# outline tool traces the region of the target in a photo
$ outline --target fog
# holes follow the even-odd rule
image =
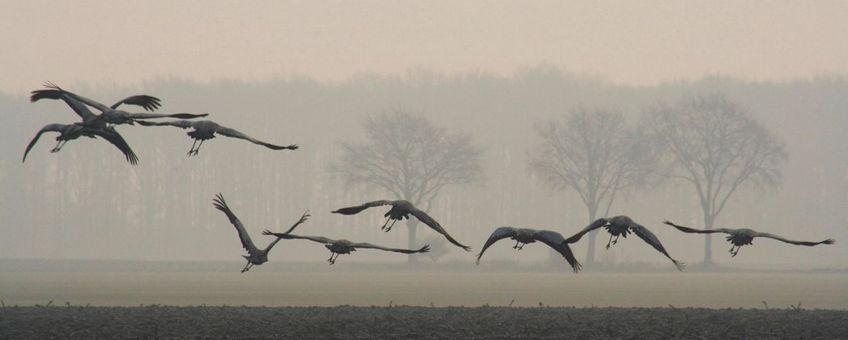
[[[25,1],[2,0],[4,11],[0,24],[2,91],[25,92],[47,78],[66,86],[89,83],[133,85],[162,76],[175,75],[207,82],[219,79],[267,80],[276,76],[301,75],[324,81],[340,82],[359,74],[397,75],[418,68],[453,74],[478,70],[503,76],[513,74],[517,69],[547,62],[579,74],[598,75],[617,83],[651,85],[681,79],[697,79],[706,74],[725,74],[753,80],[782,80],[848,72],[848,45],[842,43],[848,26],[842,18],[848,7],[844,1],[791,2],[775,1],[641,1],[632,3],[615,1],[482,1],[402,3],[391,1],[257,1],[248,5],[226,1],[133,2],[87,1],[83,3],[58,3],[43,0]]]
[[[548,304],[587,306],[756,306],[766,300],[783,306],[803,300],[810,307],[846,308],[845,273],[848,268],[848,157],[848,46],[844,42],[846,2],[721,2],[430,2],[417,4],[375,1],[303,3],[290,2],[62,3],[1,1],[0,60],[0,290],[7,302],[31,304],[54,298],[104,305],[133,305],[137,303],[312,305],[405,303],[416,304],[535,304],[548,297]],[[141,162],[130,166],[116,148],[101,139],[79,138],[52,154],[55,134],[47,132],[21,163],[26,146],[43,125],[80,120],[62,100],[29,101],[29,94],[47,81],[107,104],[138,93],[162,99],[161,113],[209,113],[208,119],[269,143],[300,146],[296,151],[276,151],[225,135],[206,141],[197,156],[186,156],[193,142],[181,128],[116,125]],[[677,272],[668,259],[633,234],[605,250],[608,233],[598,232],[592,261],[587,237],[571,245],[585,272],[575,276],[562,258],[540,242],[516,251],[508,238],[489,247],[479,267],[473,261],[492,231],[501,226],[549,229],[569,237],[597,217],[627,215],[653,232],[673,257],[689,264],[687,271]],[[410,244],[406,220],[383,233],[385,207],[369,209],[350,217],[329,212],[373,200],[411,198],[356,166],[356,158],[394,142],[426,146],[404,153],[403,182],[434,189],[413,197],[455,238],[473,249],[467,253],[420,223]],[[269,262],[239,277],[244,253],[235,229],[211,201],[220,192],[260,249],[273,240],[261,230],[284,231],[308,210],[313,216],[294,232],[398,248],[432,246],[430,254],[411,255],[361,249],[327,266],[328,250],[313,241],[283,240],[269,253]],[[560,152],[586,149],[572,141],[551,146],[559,127],[598,142],[616,161],[645,154],[641,163],[586,166],[588,174],[624,174],[608,180],[616,192],[602,199],[578,191],[558,171]],[[716,159],[740,159],[745,152],[770,153],[755,172],[702,191],[681,169],[699,155],[674,149],[711,133],[721,152],[704,151]],[[724,234],[712,235],[712,266],[705,266],[705,236],[683,233],[662,223],[665,219],[692,227],[749,228],[795,240],[836,240],[836,244],[805,247],[759,237],[732,258]],[[696,111],[743,130],[676,130],[671,121]],[[573,122],[581,113],[590,118],[609,117],[617,128],[580,129]],[[715,219],[704,217],[703,196],[714,200]],[[726,284],[739,288],[738,296],[723,294]],[[718,166],[719,178],[739,168]],[[264,291],[279,283],[289,290]],[[256,290],[241,296],[241,284]],[[436,169],[435,179],[418,173]],[[123,106],[126,111],[142,112],[141,107]]]
[[[571,107],[582,105],[612,107],[624,113],[629,123],[635,123],[645,107],[702,93],[721,92],[747,111],[782,143],[788,154],[781,186],[765,190],[746,185],[733,195],[715,227],[750,227],[795,239],[846,238],[844,209],[848,204],[848,154],[841,141],[848,122],[848,81],[843,76],[783,82],[749,82],[728,78],[706,78],[700,81],[636,87],[614,85],[599,79],[575,76],[544,65],[507,77],[476,73],[451,76],[419,71],[402,77],[359,77],[335,86],[297,77],[263,82],[221,81],[206,85],[183,79],[166,78],[129,87],[75,87],[71,90],[109,102],[137,93],[154,94],[163,100],[162,112],[209,112],[212,119],[272,143],[301,145],[297,151],[273,151],[239,140],[221,137],[206,142],[198,157],[185,157],[191,141],[182,130],[164,127],[118,126],[141,160],[139,166],[130,166],[112,146],[97,140],[73,140],[58,154],[47,152],[53,140],[43,137],[24,163],[19,162],[24,147],[39,128],[49,122],[72,122],[76,117],[59,101],[42,101],[31,105],[23,94],[0,97],[3,114],[2,209],[4,236],[0,241],[0,258],[168,260],[236,260],[242,252],[234,229],[211,203],[214,193],[222,193],[260,247],[271,239],[258,233],[265,228],[279,230],[290,226],[308,208],[314,217],[298,229],[300,233],[378,243],[389,246],[406,246],[406,227],[399,224],[390,234],[380,231],[383,212],[370,210],[351,217],[328,213],[332,210],[370,200],[394,198],[374,188],[347,185],[330,167],[341,158],[341,143],[365,142],[363,123],[370,117],[395,110],[409,111],[449,130],[469,133],[472,143],[483,147],[483,177],[473,184],[448,186],[435,198],[430,211],[453,236],[479,250],[491,230],[502,225],[551,229],[570,235],[588,223],[586,208],[572,189],[554,190],[528,171],[528,159],[540,141],[533,124],[563,117]],[[629,192],[614,202],[609,215],[626,214],[653,230],[673,256],[692,264],[702,260],[703,237],[684,234],[660,223],[666,219],[701,228],[701,211],[694,188],[678,181],[668,180]],[[732,260],[725,250],[730,246],[715,236],[714,261],[721,264],[803,268],[845,268],[848,251],[842,246],[799,247],[759,238]],[[605,263],[666,263],[663,257],[637,238],[626,239],[607,251],[600,247],[607,234],[599,234],[598,259]],[[272,261],[310,261],[319,266],[328,254],[319,244],[285,241],[269,255]],[[549,255],[546,248],[533,245],[516,254],[504,241],[492,247],[484,260],[541,261]],[[340,264],[361,261],[404,261],[404,255],[362,251],[342,258]],[[441,261],[473,262],[472,255],[451,246]],[[417,229],[421,243],[436,236],[430,228]],[[585,255],[585,241],[573,246],[580,259]]]

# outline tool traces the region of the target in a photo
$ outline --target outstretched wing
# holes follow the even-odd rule
[[[389,205],[393,204],[393,201],[383,200],[377,200],[379,201],[374,201],[362,204],[362,205],[347,207],[332,211],[332,213],[337,213],[345,215],[353,215],[358,213],[368,208],[373,207]]]
[[[581,239],[585,234],[591,231],[605,226],[609,222],[603,218],[599,218],[577,233],[565,240],[568,244],[575,243]]]
[[[289,234],[298,226],[308,220],[309,217],[311,216],[308,211],[302,215],[300,219],[287,230],[284,234]],[[268,245],[265,249],[266,254],[283,238],[278,237]],[[263,230],[263,235],[269,235],[265,232],[272,234],[269,230]]]
[[[57,87],[57,88],[44,89],[32,91],[30,99],[32,103],[44,99],[63,100],[71,109],[83,119],[83,121],[95,116],[95,114],[91,112],[87,106],[67,92]]]
[[[334,242],[335,240],[320,236],[304,236],[286,233],[274,233],[268,230],[263,231],[263,235],[272,235],[282,239],[303,239],[312,241],[324,244],[329,244]]]
[[[131,113],[126,115],[127,118],[134,119],[147,119],[166,118],[189,119],[199,118],[208,116],[208,113],[200,114],[181,113],[171,114],[166,114],[144,113]]]
[[[575,274],[581,270],[582,266],[577,260],[567,243],[560,233],[547,230],[538,230],[533,236],[535,240],[543,242],[560,253],[572,267]]]
[[[48,124],[41,128],[31,141],[29,143],[27,147],[23,156],[22,162],[25,162],[28,152],[32,149],[39,139],[42,134],[46,132],[60,132],[66,126],[62,124]]]
[[[123,104],[131,105],[135,105],[143,107],[146,111],[154,111],[160,107],[161,103],[160,99],[152,96],[146,95],[135,95],[123,99],[115,103],[110,108],[115,109]]]
[[[493,231],[485,243],[480,252],[477,256],[476,263],[479,265],[481,258],[488,247],[500,240],[506,238],[511,237],[516,235],[517,229],[512,227],[499,227]]]
[[[726,233],[730,234],[734,230],[726,228],[720,228],[707,230],[697,229],[687,227],[680,225],[675,224],[669,221],[664,221],[663,223],[674,227],[679,230],[683,232],[690,233],[709,234],[714,233]]]
[[[237,231],[241,242],[244,249],[247,250],[250,255],[256,255],[260,250],[255,246],[241,221],[240,221],[230,209],[226,203],[221,193],[218,193],[213,201],[213,206],[217,209],[225,213]]]
[[[407,249],[391,248],[381,246],[368,243],[352,243],[351,246],[355,248],[364,249],[377,249],[379,250],[395,252],[407,254],[419,253],[423,253],[428,252],[430,248],[429,245],[425,245],[421,248],[416,250]]]
[[[87,128],[86,131],[96,135],[106,140],[118,148],[122,152],[129,163],[133,165],[137,165],[139,159],[132,149],[120,134],[113,128]]]
[[[161,122],[151,122],[139,120],[137,123],[143,126],[172,126],[184,129],[192,128],[194,122],[184,120],[180,120]]]
[[[287,149],[294,150],[299,149],[297,145],[280,146],[264,142],[253,138],[234,129],[220,126],[216,131],[216,133],[229,137],[243,139],[251,142],[255,144],[261,145],[274,150],[282,150]]]
[[[51,89],[59,90],[86,105],[96,108],[102,112],[111,111],[112,109],[101,103],[86,97],[81,96],[75,93],[65,90],[54,84],[50,82],[45,82],[44,86]]]
[[[308,210],[307,210],[296,223],[291,226],[288,230],[283,233],[285,234],[289,234],[297,227],[301,224],[307,221],[310,216],[311,218],[311,215]]]
[[[654,233],[643,226],[634,223],[628,228],[640,238],[657,250],[663,254],[672,261],[678,270],[682,271],[685,264],[676,260],[670,256]]]
[[[409,212],[422,222],[434,230],[441,234],[445,236],[448,241],[457,246],[462,248],[466,251],[470,251],[472,249],[467,246],[460,243],[451,236],[446,231],[440,224],[427,214],[423,211],[417,208],[413,207]]]
[[[829,239],[822,241],[818,242],[806,241],[798,241],[786,239],[780,236],[768,233],[755,232],[755,237],[761,237],[770,238],[781,241],[787,243],[796,245],[811,246],[815,246],[821,244],[826,244],[830,245],[835,243],[835,239]]]

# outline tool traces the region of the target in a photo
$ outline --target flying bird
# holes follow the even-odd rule
[[[388,218],[381,229],[387,232],[391,230],[396,221],[409,218],[410,213],[419,220],[437,232],[445,236],[448,241],[457,246],[469,252],[471,248],[458,242],[451,236],[447,232],[439,223],[423,211],[415,207],[411,202],[404,200],[397,200],[393,201],[387,200],[380,200],[366,203],[358,206],[346,207],[331,212],[346,215],[354,215],[368,208],[389,205],[393,207],[383,216]],[[393,222],[389,225],[389,221]]]
[[[130,113],[117,108],[123,104],[140,106],[149,111],[157,109],[161,104],[158,98],[147,95],[136,95],[122,99],[111,106],[107,106],[96,101],[63,89],[52,83],[48,82],[43,85],[48,89],[35,90],[31,92],[30,101],[34,102],[44,99],[64,100],[82,119],[83,124],[90,126],[131,124],[141,119],[170,118],[190,119],[208,116],[208,114],[191,114],[187,113],[167,114],[139,113]],[[86,105],[101,111],[101,114],[97,115],[88,110]]]
[[[268,261],[268,254],[280,239],[279,237],[273,241],[264,249],[257,248],[252,241],[243,224],[235,215],[224,200],[223,196],[219,192],[213,200],[213,206],[226,214],[229,220],[233,225],[238,233],[242,246],[249,254],[243,257],[247,260],[246,266],[241,270],[241,274],[247,271],[255,265],[260,265]],[[305,222],[310,216],[307,210],[301,217],[301,218],[284,233],[282,235],[289,233],[294,230],[297,226]]]
[[[547,230],[540,230],[525,228],[503,227],[498,227],[490,236],[477,257],[476,263],[479,265],[480,260],[487,248],[501,239],[510,238],[516,241],[516,244],[512,247],[517,250],[522,250],[524,245],[538,241],[542,242],[559,252],[571,266],[576,274],[581,269],[581,265],[576,259],[566,241],[560,233]]]
[[[42,134],[49,132],[58,132],[59,136],[56,137],[57,145],[50,151],[53,153],[60,151],[68,141],[76,139],[84,136],[92,138],[101,137],[115,146],[123,153],[127,161],[133,165],[137,164],[138,158],[131,148],[119,133],[114,128],[108,127],[95,128],[91,127],[87,127],[80,124],[48,124],[41,128],[27,146],[21,162],[25,162],[27,155],[38,141]]]
[[[635,222],[627,216],[621,215],[606,219],[597,220],[576,234],[566,240],[567,243],[574,243],[578,241],[587,233],[598,228],[603,227],[610,233],[610,238],[605,248],[609,249],[611,245],[616,244],[620,236],[627,237],[628,233],[632,232],[647,243],[670,259],[678,270],[683,270],[685,263],[678,261],[670,256],[658,238],[649,230],[643,226]],[[607,221],[601,224],[601,220]]]
[[[284,239],[303,239],[321,243],[332,253],[328,261],[330,265],[334,264],[340,254],[349,254],[357,249],[376,249],[380,250],[407,254],[420,253],[425,253],[429,251],[429,245],[425,245],[419,249],[415,250],[408,249],[390,248],[368,243],[358,243],[343,239],[336,240],[318,236],[303,236],[285,233],[274,233],[266,229],[262,235],[272,235],[277,237],[277,240]]]
[[[672,226],[683,232],[690,233],[708,234],[715,233],[724,233],[729,234],[725,239],[733,245],[729,251],[731,257],[735,257],[743,245],[752,245],[753,238],[758,237],[770,238],[794,245],[813,246],[824,244],[830,245],[835,243],[835,239],[828,239],[818,242],[789,240],[779,236],[768,233],[757,232],[751,229],[743,228],[738,229],[724,228],[705,230],[691,228],[675,224],[669,221],[664,221],[665,224]]]
[[[297,145],[280,146],[264,142],[251,137],[234,129],[222,126],[212,121],[206,120],[195,121],[177,120],[179,121],[155,122],[138,121],[139,124],[146,126],[172,126],[184,129],[193,128],[194,130],[186,134],[195,140],[188,154],[190,156],[198,154],[200,148],[205,140],[215,138],[216,133],[224,136],[243,139],[251,142],[255,144],[261,145],[274,150],[294,150],[299,149]],[[197,140],[201,142],[197,146]]]

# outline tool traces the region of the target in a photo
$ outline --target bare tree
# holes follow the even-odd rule
[[[364,124],[367,139],[366,143],[342,143],[343,153],[339,162],[332,167],[336,172],[340,173],[348,185],[364,185],[381,190],[392,195],[392,199],[406,200],[428,212],[433,201],[445,186],[467,184],[479,179],[482,174],[481,159],[482,149],[472,144],[471,137],[464,133],[450,133],[445,128],[437,126],[425,118],[400,111],[370,117]],[[407,220],[409,247],[416,247],[416,228],[419,221],[415,219]]]
[[[783,144],[775,140],[765,128],[751,118],[747,112],[721,94],[712,94],[684,100],[676,105],[661,105],[648,109],[644,117],[644,128],[657,138],[662,144],[668,163],[666,175],[692,184],[697,192],[702,210],[705,229],[712,229],[717,218],[732,195],[745,184],[752,184],[761,188],[779,185],[781,178],[781,170],[788,157]],[[704,264],[712,263],[710,234],[706,234],[705,241]]]
[[[578,194],[588,211],[588,221],[595,221],[600,208],[604,208],[603,213],[606,217],[618,193],[644,183],[655,168],[655,159],[653,149],[649,141],[635,130],[629,129],[622,113],[613,110],[600,108],[577,107],[571,110],[565,119],[537,124],[536,128],[541,140],[534,152],[529,165],[530,172],[541,177],[545,182],[561,189],[572,189]],[[586,259],[587,264],[594,261],[596,230],[589,234],[589,244]]]

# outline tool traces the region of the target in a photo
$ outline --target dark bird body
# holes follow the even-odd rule
[[[186,113],[168,114],[138,113],[131,113],[118,109],[119,105],[126,104],[140,106],[151,112],[161,106],[159,98],[146,95],[137,95],[125,98],[117,102],[110,107],[91,99],[63,89],[51,83],[45,83],[46,89],[32,91],[30,99],[32,103],[44,99],[64,100],[82,119],[82,124],[91,127],[103,127],[111,125],[130,124],[142,119],[171,118],[189,119],[207,116],[209,114],[190,114]],[[93,113],[85,106],[90,106],[102,112],[98,115]]]
[[[437,232],[445,236],[448,241],[457,246],[462,248],[467,251],[470,251],[470,247],[462,244],[455,240],[438,222],[423,211],[414,206],[411,202],[404,200],[397,200],[393,201],[387,200],[380,200],[366,203],[358,206],[346,207],[331,212],[346,215],[354,215],[368,208],[389,205],[391,205],[391,209],[383,215],[388,218],[381,229],[387,232],[390,231],[396,221],[408,219],[410,214],[414,216],[426,225]],[[393,223],[389,224],[390,220]]]
[[[218,134],[229,137],[237,138],[246,140],[258,145],[261,145],[274,150],[294,150],[299,149],[297,145],[280,146],[264,142],[251,137],[234,129],[222,126],[212,121],[206,120],[195,121],[177,120],[179,121],[157,122],[151,122],[139,121],[139,124],[146,126],[172,126],[184,129],[193,128],[193,131],[188,132],[187,135],[192,138],[194,142],[188,154],[189,156],[198,154],[200,148],[205,140],[215,138],[215,135]],[[197,141],[201,142],[197,146]]]
[[[688,233],[710,234],[713,233],[724,233],[729,234],[725,239],[733,245],[730,249],[731,257],[735,257],[743,245],[751,245],[754,238],[759,237],[770,238],[794,245],[813,246],[821,244],[834,244],[835,240],[831,239],[827,239],[823,241],[816,242],[806,241],[797,241],[786,239],[782,237],[768,233],[758,232],[754,230],[746,228],[733,229],[731,228],[720,228],[708,230],[696,229],[675,224],[669,221],[664,221],[665,224],[672,226],[681,231]]]
[[[260,265],[268,261],[268,254],[280,239],[278,238],[271,242],[266,248],[262,249],[257,248],[252,241],[243,224],[230,209],[220,193],[213,200],[213,206],[217,209],[225,213],[231,223],[236,229],[243,248],[249,253],[244,257],[247,261],[246,266],[240,271],[243,273],[247,271],[255,265]],[[289,233],[306,220],[311,216],[306,212],[302,217],[285,233]]]
[[[477,264],[479,264],[481,258],[488,247],[500,240],[505,238],[509,238],[517,242],[512,248],[519,250],[523,249],[524,245],[538,241],[543,242],[560,253],[572,267],[574,272],[579,272],[581,266],[574,256],[568,244],[561,234],[553,231],[545,230],[539,230],[526,228],[498,227],[487,240],[477,257]]]
[[[27,146],[21,162],[25,162],[27,155],[37,142],[42,134],[48,132],[58,132],[59,136],[56,137],[57,145],[50,151],[54,153],[60,151],[68,141],[83,137],[89,137],[91,138],[100,137],[108,141],[120,150],[130,164],[137,165],[138,158],[130,147],[120,134],[111,127],[105,127],[97,128],[84,126],[80,124],[49,124],[41,128]]]
[[[683,270],[685,264],[671,257],[657,237],[649,230],[643,226],[635,222],[627,216],[620,215],[607,219],[601,219],[597,220],[565,241],[568,243],[574,243],[580,240],[582,236],[591,231],[599,228],[604,227],[611,236],[606,247],[608,249],[618,241],[619,237],[626,237],[631,232],[635,234],[644,241],[671,260],[678,270]],[[599,221],[606,221],[604,224]]]
[[[304,236],[289,234],[291,230],[285,233],[274,233],[266,229],[262,234],[276,236],[277,240],[282,239],[303,239],[321,243],[332,253],[328,261],[330,265],[334,264],[340,254],[349,254],[357,249],[376,249],[380,250],[407,254],[420,253],[425,253],[429,251],[429,245],[426,245],[419,249],[415,250],[384,247],[368,243],[358,243],[343,239],[331,239],[319,236]]]

